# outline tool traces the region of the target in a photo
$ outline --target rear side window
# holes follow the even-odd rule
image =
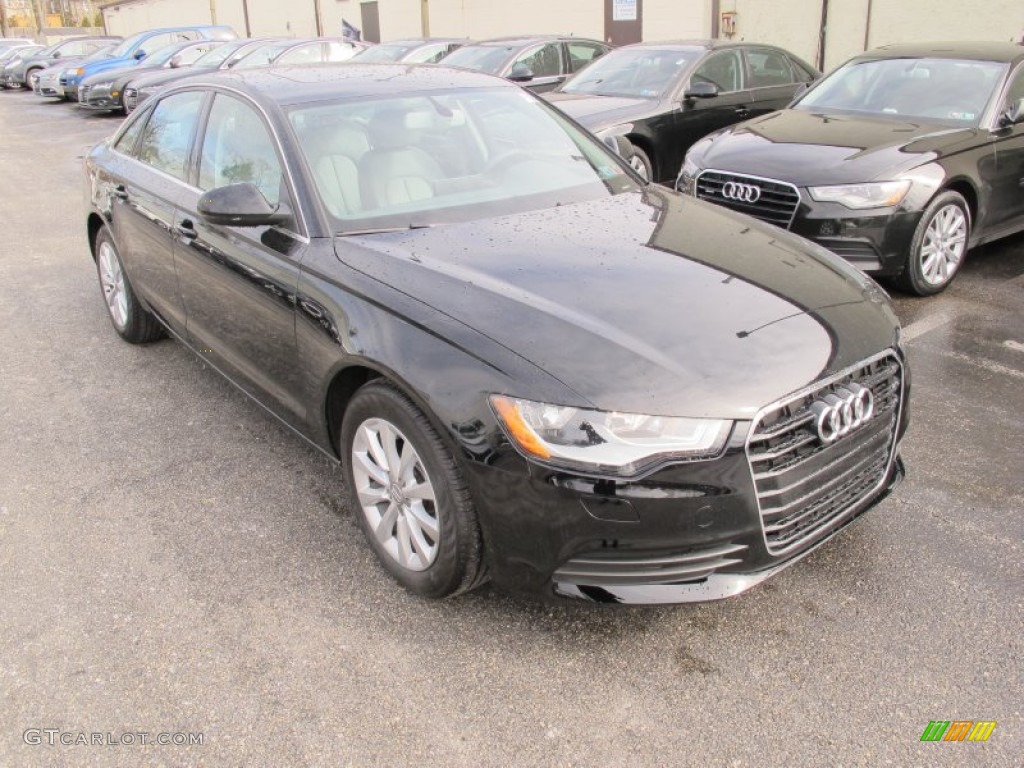
[[[569,59],[570,72],[573,73],[577,71],[605,53],[606,49],[596,44],[583,42],[571,42],[567,44]]]
[[[793,84],[794,80],[787,57],[783,53],[764,49],[749,49],[747,53],[747,58],[750,69],[750,88],[768,87]]]
[[[147,115],[139,115],[137,119],[124,131],[114,144],[114,148],[123,154],[133,156],[138,139],[147,123]]]
[[[142,134],[136,154],[140,161],[182,180],[186,180],[189,151],[204,93],[200,91],[188,91],[163,98],[154,108]]]

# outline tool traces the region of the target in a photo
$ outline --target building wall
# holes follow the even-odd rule
[[[829,9],[825,53],[826,71],[864,49],[866,30],[869,48],[893,42],[949,40],[1009,40],[1024,31],[1024,2],[1020,0],[982,0],[967,6],[963,0],[827,0]],[[521,34],[566,34],[604,39],[604,0],[429,0],[429,22],[431,35],[482,38]],[[720,12],[736,12],[736,39],[773,43],[789,49],[814,65],[817,61],[822,0],[719,0]],[[214,3],[218,23],[231,25],[240,35],[246,34],[241,0],[138,0],[105,9],[108,32],[123,35],[156,26],[209,23]],[[313,36],[316,32],[315,9],[319,1],[324,35],[340,35],[342,18],[361,28],[360,0],[248,0],[251,35]],[[643,0],[643,38],[650,41],[708,37],[712,26],[712,0]],[[378,0],[381,40],[421,36],[421,0]],[[866,27],[869,6],[871,14],[870,29]],[[22,0],[7,0],[10,8]]]

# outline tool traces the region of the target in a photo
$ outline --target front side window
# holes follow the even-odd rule
[[[730,50],[712,54],[698,66],[691,78],[691,84],[706,82],[716,85],[721,93],[728,93],[743,89],[743,67],[739,50]]]
[[[166,97],[156,105],[143,131],[136,154],[140,161],[182,180],[187,178],[188,155],[204,93],[199,91],[187,91]]]
[[[1005,111],[1013,107],[1019,101],[1024,98],[1024,66],[1019,67],[1010,84],[1001,111]]]
[[[133,155],[138,138],[142,131],[146,125],[147,120],[145,115],[140,114],[122,133],[115,142],[114,147],[116,150],[124,154]]]
[[[280,56],[274,63],[284,65],[314,63],[323,61],[323,53],[322,44],[318,42],[300,46],[287,51]]]
[[[535,78],[558,76],[562,74],[561,43],[548,43],[517,58],[513,63],[510,71],[514,75],[517,70],[523,71],[529,70]]]
[[[339,232],[464,221],[596,199],[638,188],[602,143],[574,126],[556,110],[523,90],[508,88],[436,91],[417,96],[349,100],[298,107],[289,112],[289,120],[325,207]]]
[[[292,44],[288,42],[280,42],[262,46],[255,49],[246,54],[235,63],[233,67],[240,69],[256,68],[270,65],[279,55]]]
[[[250,106],[230,96],[218,94],[214,100],[207,124],[201,151],[199,173],[199,186],[203,190],[234,184],[247,182],[255,185],[272,206],[279,202],[283,174],[282,167],[269,131],[258,113]]]
[[[812,111],[838,111],[870,114],[874,116],[904,119],[932,119],[962,126],[977,126],[995,89],[1005,73],[1007,65],[999,62],[958,59],[924,58],[895,58],[891,59],[863,59],[851,61],[835,71],[794,105],[797,109]]]

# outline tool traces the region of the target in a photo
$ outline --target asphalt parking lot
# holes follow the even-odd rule
[[[913,364],[912,427],[903,447],[909,478],[862,522],[775,579],[732,601],[696,606],[620,609],[532,604],[487,588],[449,602],[430,603],[409,596],[384,576],[339,496],[340,472],[177,343],[127,346],[110,327],[84,237],[81,157],[119,121],[17,91],[0,93],[0,161],[4,226],[0,284],[0,765],[366,765],[1021,766],[1023,753],[1024,503],[1024,235],[976,250],[949,291],[934,299],[896,298]],[[931,720],[990,720],[998,723],[986,743],[920,743]],[[160,734],[202,734],[202,744],[152,744]],[[102,733],[102,744],[60,744],[80,738]]]

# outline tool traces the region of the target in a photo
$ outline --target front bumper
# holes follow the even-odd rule
[[[906,430],[909,375],[901,352],[891,349],[762,409],[752,422],[737,422],[724,453],[714,460],[672,464],[638,479],[598,479],[538,466],[506,447],[483,463],[470,462],[465,472],[477,509],[493,582],[504,589],[558,598],[631,603],[670,603],[715,600],[740,594],[800,560],[885,498],[905,475],[897,444]],[[835,441],[821,441],[814,428],[816,404],[860,386],[873,392],[873,415]]]
[[[64,92],[63,88],[60,84],[60,78],[56,76],[52,77],[43,77],[39,78],[35,91],[38,95],[46,97],[62,97]]]
[[[109,87],[97,86],[79,85],[77,91],[79,106],[88,109],[107,111],[118,110],[122,109],[121,92],[113,92]]]
[[[923,210],[903,207],[866,210],[853,210],[837,203],[814,201],[807,189],[783,180],[766,179],[757,176],[707,169],[690,178],[677,180],[677,189],[682,192],[785,228],[826,248],[864,272],[880,276],[900,274],[906,265],[914,232],[922,215]],[[779,196],[766,201],[765,197],[752,204],[724,199],[721,195],[722,187],[718,182],[730,180],[764,189],[774,186],[785,194],[784,188],[791,190],[792,203]]]

